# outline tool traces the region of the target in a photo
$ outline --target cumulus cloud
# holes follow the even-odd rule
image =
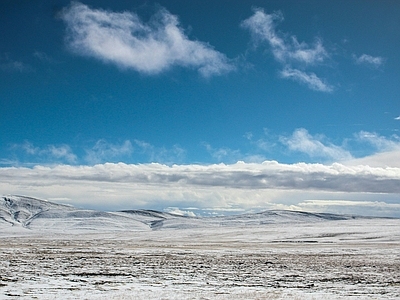
[[[288,147],[290,151],[295,151],[304,153],[311,157],[316,158],[314,157],[321,158],[335,161],[348,160],[353,158],[349,151],[346,150],[339,146],[333,144],[329,142],[325,142],[325,137],[320,135],[318,136],[314,136],[310,135],[306,129],[300,128],[301,129],[296,129],[290,137],[281,137],[280,141]]]
[[[306,72],[294,67],[294,65],[298,65],[303,68],[322,63],[329,57],[328,53],[325,49],[320,39],[316,39],[313,45],[311,46],[304,42],[299,42],[296,36],[291,36],[290,39],[286,39],[276,31],[276,23],[284,19],[281,13],[266,14],[262,9],[256,9],[253,15],[242,22],[242,26],[250,31],[254,39],[257,43],[264,42],[268,43],[275,59],[282,64],[284,68],[280,73],[283,78],[292,79],[299,82],[304,83],[311,89],[316,91],[329,92],[333,90],[331,86],[326,83],[315,74]]]
[[[216,75],[233,70],[234,68],[225,55],[215,50],[209,45],[203,42],[190,40],[179,26],[178,18],[162,8],[148,23],[144,23],[137,14],[130,12],[124,12],[120,13],[91,8],[78,2],[74,2],[63,11],[62,18],[67,26],[67,41],[69,48],[77,54],[94,57],[103,61],[115,64],[122,68],[130,68],[142,73],[151,74],[156,74],[175,66],[195,68],[204,76]]]
[[[307,73],[296,69],[286,68],[280,72],[280,75],[284,78],[288,78],[298,82],[306,85],[311,89],[317,91],[328,92],[332,92],[334,88],[330,85],[326,83],[321,79],[314,73]]]
[[[378,68],[383,65],[384,61],[385,61],[384,58],[380,57],[374,57],[370,55],[364,54],[360,55],[362,56],[356,57],[358,56],[353,56],[354,59],[357,64],[363,64],[371,66],[375,68]]]

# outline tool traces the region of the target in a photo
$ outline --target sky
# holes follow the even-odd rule
[[[200,215],[211,215],[283,209],[400,217],[400,2],[387,0],[380,1],[314,0],[306,1],[238,0],[234,1],[182,0],[143,1],[139,0],[54,1],[2,0],[0,8],[0,193],[26,195],[81,207],[109,210],[146,208]]]

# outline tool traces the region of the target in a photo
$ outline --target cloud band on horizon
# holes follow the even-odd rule
[[[400,168],[390,167],[372,167],[360,165],[356,166],[347,166],[337,163],[330,165],[298,163],[294,164],[282,164],[275,161],[266,161],[260,164],[239,162],[235,164],[199,165],[194,164],[188,165],[175,165],[169,166],[157,163],[143,164],[108,163],[91,166],[80,166],[60,165],[52,167],[44,166],[36,166],[32,168],[16,167],[0,168],[0,176],[6,182],[16,182],[20,185],[29,182],[43,180],[43,186],[55,181],[68,183],[83,181],[94,182],[127,183],[149,185],[176,185],[187,188],[194,187],[226,187],[238,189],[283,189],[314,190],[344,192],[386,193],[400,193]]]
[[[48,199],[55,198],[70,199],[69,203],[80,206],[105,207],[109,209],[140,207],[184,207],[238,209],[246,210],[263,209],[270,207],[300,209],[308,199],[341,199],[345,201],[379,201],[386,207],[391,206],[384,200],[397,199],[400,194],[400,168],[388,167],[370,167],[365,165],[349,166],[337,163],[330,165],[298,163],[294,164],[282,164],[275,161],[266,161],[262,163],[248,163],[201,165],[175,165],[169,166],[157,163],[143,164],[108,163],[91,166],[80,166],[60,165],[51,167],[45,166],[36,166],[32,168],[18,167],[0,168],[0,192],[8,194],[23,194]],[[326,202],[320,202],[321,207],[327,207]],[[313,202],[314,208],[318,206],[318,202]],[[347,202],[341,202],[342,206]]]

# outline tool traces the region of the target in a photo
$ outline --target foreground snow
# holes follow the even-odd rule
[[[320,215],[279,211],[234,217],[205,219],[187,218],[151,211],[133,211],[114,213],[103,213],[91,211],[82,211],[35,199],[13,197],[2,209],[0,233],[0,299],[232,299],[400,299],[400,219],[359,218],[333,215]]]

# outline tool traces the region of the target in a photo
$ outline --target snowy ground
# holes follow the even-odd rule
[[[234,217],[209,219],[186,218],[149,211],[136,211],[109,214],[90,211],[80,211],[45,202],[14,197],[12,201],[5,201],[1,212],[0,233],[0,299],[231,299],[400,299],[400,219],[352,218],[330,215],[320,216],[312,214],[280,211]]]
[[[309,299],[400,299],[400,220],[374,219],[370,220],[349,220],[297,225],[271,225],[259,227],[218,228],[125,232],[119,232],[46,235],[20,233],[13,236],[5,234],[0,240],[0,299],[7,299]]]

